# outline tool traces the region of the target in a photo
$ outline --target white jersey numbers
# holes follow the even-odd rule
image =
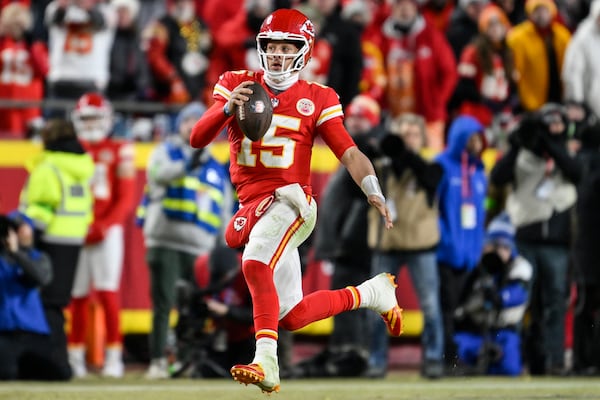
[[[269,129],[262,139],[253,146],[253,142],[245,136],[242,141],[240,151],[237,155],[237,161],[238,165],[253,167],[256,166],[257,156],[262,165],[267,168],[274,168],[287,169],[293,164],[295,151],[296,142],[292,139],[286,136],[278,135],[281,129],[296,132],[300,131],[301,121],[299,118],[275,114],[274,113],[271,125]],[[258,156],[254,153],[258,152]]]

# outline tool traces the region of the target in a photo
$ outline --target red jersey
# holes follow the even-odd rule
[[[133,143],[113,140],[108,138],[96,143],[81,141],[87,152],[93,157],[95,164],[95,172],[91,184],[92,191],[94,198],[94,224],[98,224],[106,228],[116,224],[123,224],[132,211],[135,205],[135,186],[134,182],[135,172]]]
[[[461,104],[460,113],[474,116],[485,126],[489,126],[492,121],[494,112],[499,112],[508,100],[510,92],[510,84],[506,75],[502,58],[497,54],[492,55],[492,69],[491,73],[485,73],[482,68],[476,48],[472,45],[468,45],[462,52],[460,62],[458,66],[458,73],[461,78],[473,79],[484,101],[477,103],[466,101]]]
[[[0,69],[1,73],[0,84],[0,98],[16,100],[29,100],[40,101],[43,96],[43,80],[47,70],[47,55],[45,49],[40,43],[30,47],[24,40],[17,40],[3,35],[0,39]],[[7,134],[22,137],[27,129],[28,125],[33,119],[41,116],[40,107],[32,107],[30,108],[12,108],[2,109],[3,116],[0,120],[0,135]]]
[[[230,147],[230,171],[232,182],[235,185],[241,204],[272,194],[276,188],[293,183],[299,183],[307,194],[312,194],[310,178],[310,167],[313,143],[317,135],[321,137],[339,159],[349,147],[353,146],[354,142],[343,126],[343,111],[337,95],[333,89],[322,85],[300,80],[288,89],[278,94],[270,90],[264,82],[263,72],[238,71],[223,74],[214,88],[213,95],[216,104],[222,115],[222,107],[229,98],[231,91],[243,81],[253,80],[261,83],[267,90],[270,95],[273,106],[273,116],[270,128],[261,141],[253,142],[244,136],[234,119],[230,120],[227,130]],[[194,136],[215,135],[215,132],[201,132],[202,123],[197,123],[192,132],[192,145],[195,140]]]

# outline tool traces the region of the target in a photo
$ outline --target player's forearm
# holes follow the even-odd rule
[[[385,203],[385,199],[382,192],[381,187],[375,173],[374,168],[371,162],[357,147],[353,146],[347,150],[342,157],[341,161],[347,169],[353,179],[363,192],[369,199],[369,203],[373,204],[371,199],[377,197],[383,203]]]
[[[228,117],[224,114],[223,109],[224,103],[217,101],[210,107],[196,123],[193,128],[190,138],[190,145],[195,148],[201,148],[205,147],[214,140],[231,117]]]
[[[353,146],[346,150],[340,160],[346,168],[358,186],[360,186],[364,178],[369,175],[375,176],[375,171],[371,162],[357,147]]]

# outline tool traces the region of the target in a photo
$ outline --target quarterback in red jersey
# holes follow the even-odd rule
[[[119,290],[124,251],[124,225],[127,217],[131,215],[135,204],[135,182],[134,149],[131,143],[114,139],[108,136],[112,129],[112,108],[108,100],[98,93],[86,93],[79,99],[73,112],[72,117],[79,139],[88,153],[93,157],[95,164],[95,173],[91,184],[94,197],[94,220],[89,230],[84,247],[80,255],[72,292],[72,327],[69,338],[69,356],[74,375],[79,378],[86,375],[84,340],[87,316],[87,303],[91,287],[93,286],[104,309],[107,343],[104,367],[102,371],[103,376],[118,377],[123,376],[122,348],[119,319]]]
[[[213,90],[214,103],[193,128],[190,141],[193,147],[205,147],[226,125],[230,147],[231,177],[239,196],[241,208],[228,224],[225,240],[230,247],[243,247],[242,269],[252,297],[256,345],[255,357],[250,364],[232,366],[232,377],[242,383],[256,385],[266,392],[278,391],[280,384],[277,350],[278,328],[296,330],[314,321],[358,308],[371,308],[382,315],[391,334],[397,336],[401,331],[401,311],[396,301],[394,277],[387,274],[378,275],[357,286],[338,290],[315,292],[303,297],[300,262],[297,248],[309,235],[315,226],[317,206],[311,195],[310,164],[313,142],[319,135],[347,169],[366,195],[369,203],[378,209],[388,228],[392,225],[387,207],[371,162],[360,152],[343,126],[343,112],[336,93],[325,86],[300,80],[298,75],[310,59],[315,37],[313,25],[309,19],[297,10],[279,9],[265,19],[257,36],[257,46],[262,72],[225,72]],[[245,137],[232,117],[235,107],[246,102],[251,91],[245,87],[254,81],[261,83],[270,94],[274,112],[270,128],[260,141],[254,142]]]

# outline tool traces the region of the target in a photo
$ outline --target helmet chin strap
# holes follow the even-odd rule
[[[273,89],[280,91],[283,91],[289,88],[299,80],[299,75],[298,71],[294,71],[289,74],[284,75],[276,78],[271,77],[268,71],[265,71],[264,79],[268,86]]]

